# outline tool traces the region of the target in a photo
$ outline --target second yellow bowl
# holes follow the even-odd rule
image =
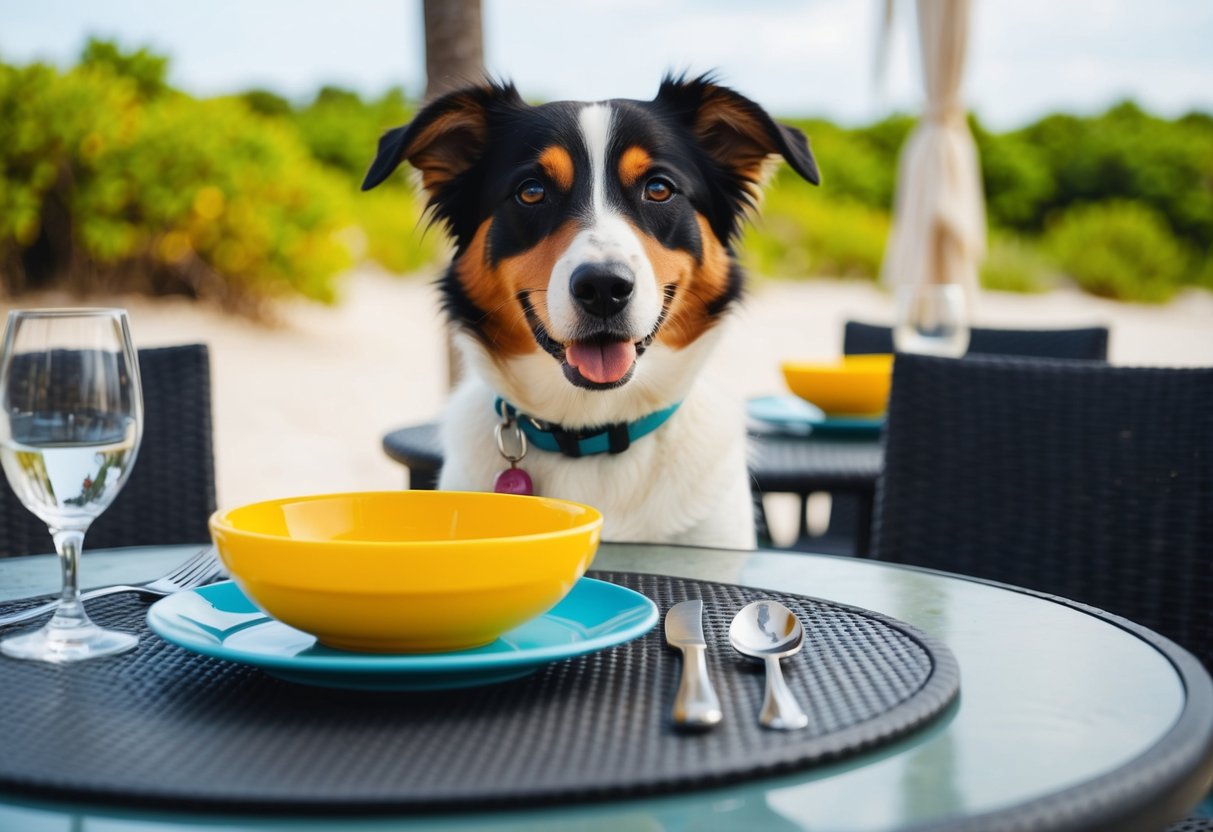
[[[892,354],[848,356],[838,361],[825,363],[803,362],[785,362],[782,367],[786,383],[793,393],[815,405],[831,416],[855,415],[868,416],[882,414],[886,408],[891,384]]]

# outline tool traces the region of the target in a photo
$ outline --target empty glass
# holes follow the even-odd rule
[[[13,657],[55,662],[69,662],[123,652],[137,645],[137,635],[101,629],[88,618],[78,595],[78,564],[85,532],[93,520],[108,507],[126,480],[137,455],[142,429],[142,403],[138,366],[125,311],[115,309],[52,309],[10,311],[0,359],[0,457],[7,479],[21,502],[47,525],[60,558],[63,580],[58,609],[44,628],[0,640],[0,652]]]
[[[896,321],[893,332],[894,348],[899,352],[951,357],[962,357],[968,349],[970,334],[965,291],[962,286],[955,284],[926,284],[916,287],[903,287],[897,291]]]

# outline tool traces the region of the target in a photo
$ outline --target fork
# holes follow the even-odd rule
[[[81,602],[117,593],[132,592],[147,596],[161,597],[180,591],[199,587],[226,576],[226,571],[218,560],[213,547],[207,547],[189,558],[167,574],[147,582],[130,585],[123,584],[100,587],[81,593]],[[56,600],[38,606],[0,617],[0,627],[23,622],[40,616],[57,608],[60,601]]]

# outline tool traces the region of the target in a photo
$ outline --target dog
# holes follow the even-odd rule
[[[424,107],[409,124],[385,132],[362,186],[373,189],[406,160],[418,170],[432,220],[446,227],[455,247],[452,263],[438,284],[463,362],[465,377],[450,397],[442,427],[444,458],[440,489],[532,492],[593,505],[604,514],[603,539],[749,549],[756,546],[742,405],[704,371],[745,285],[733,246],[771,164],[780,155],[803,179],[819,184],[818,167],[803,132],[777,123],[756,103],[707,76],[665,76],[654,99],[526,104],[510,83],[488,82],[449,93]]]

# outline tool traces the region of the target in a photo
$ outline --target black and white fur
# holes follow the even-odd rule
[[[621,453],[574,458],[533,448],[521,464],[533,477],[537,493],[595,505],[605,516],[604,539],[745,548],[755,546],[742,405],[710,377],[711,357],[744,284],[732,247],[771,157],[780,155],[806,180],[818,182],[817,167],[803,133],[774,122],[757,104],[708,78],[666,78],[652,101],[559,102],[530,107],[510,85],[488,84],[451,93],[424,108],[411,123],[386,133],[363,187],[375,187],[405,159],[419,169],[434,217],[449,229],[456,253],[439,287],[467,370],[447,407],[443,428],[444,462],[440,488],[488,491],[506,464],[497,451],[495,399],[502,397],[526,415],[573,430],[635,420],[680,401],[682,405],[662,427]]]

